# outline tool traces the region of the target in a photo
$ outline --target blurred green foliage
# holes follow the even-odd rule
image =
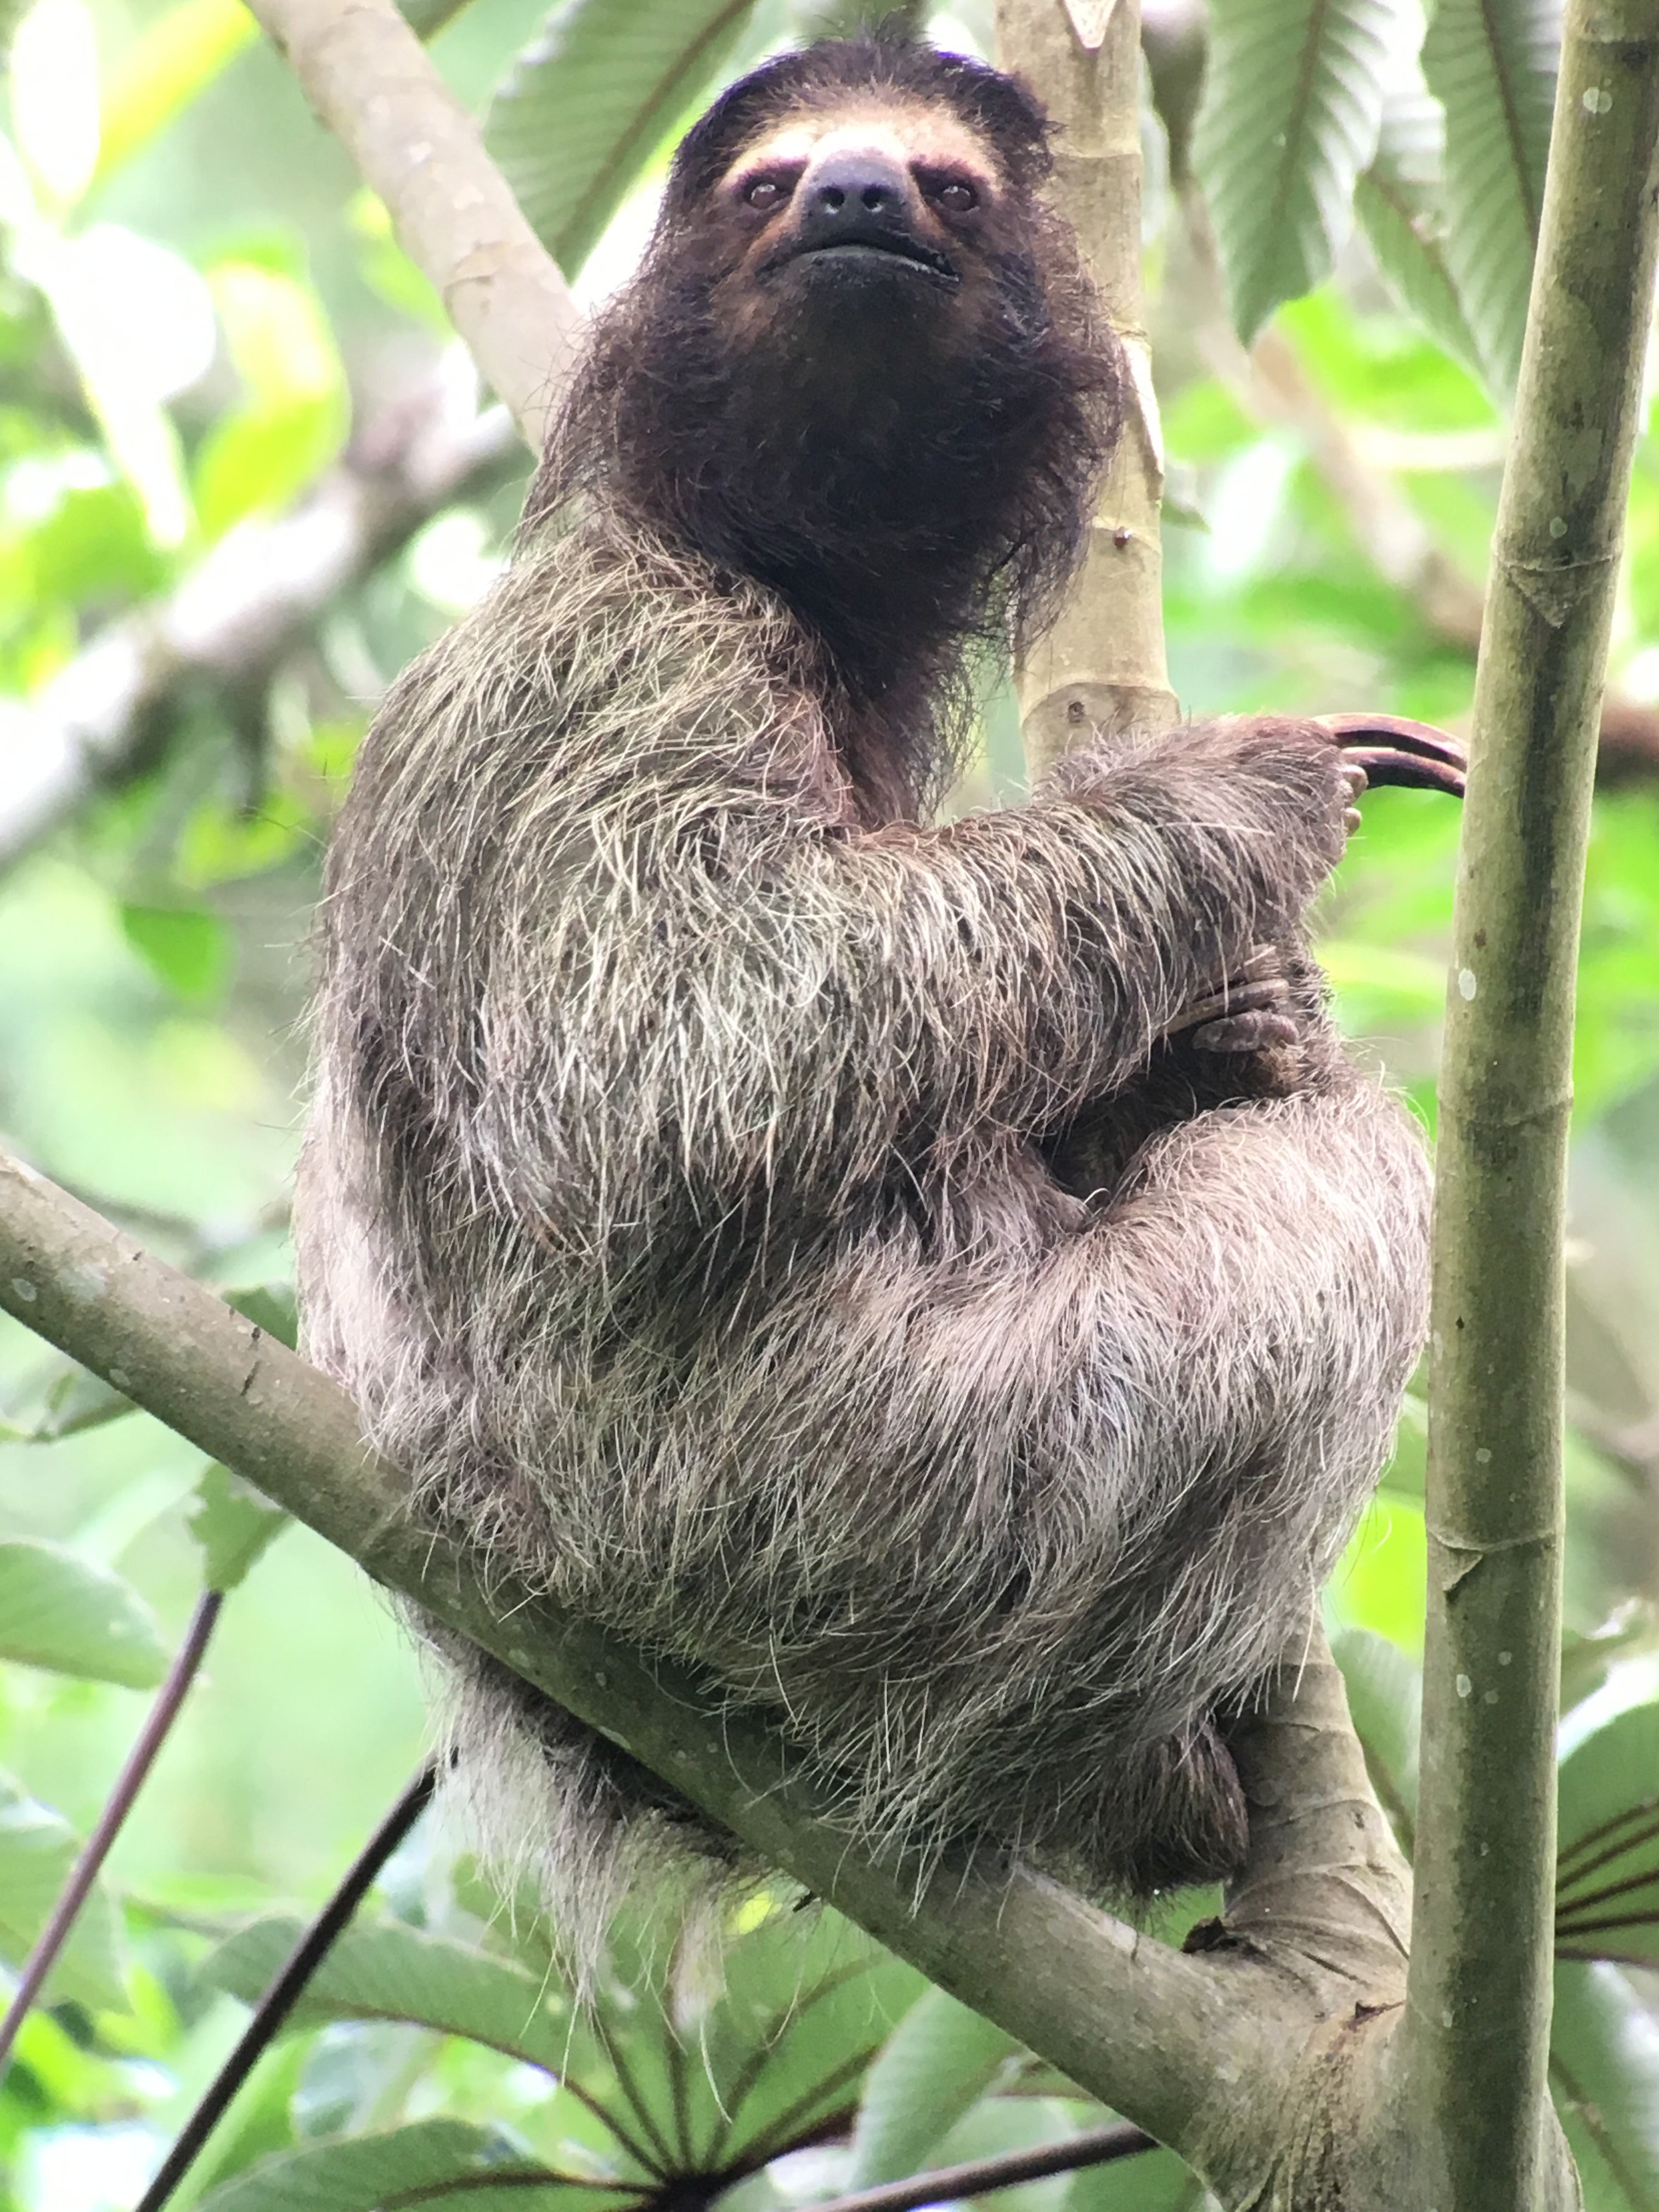
[[[201,1682],[0,2091],[3,2212],[99,2212],[131,2203],[294,1930],[284,1911],[321,1896],[420,1759],[424,1729],[410,1643],[354,1568],[9,1322],[0,1346],[0,1965],[17,1967],[206,1583],[232,1591]],[[317,483],[361,429],[429,380],[447,344],[441,307],[236,0],[46,0],[0,12],[13,57],[0,182],[0,828],[44,741],[34,705],[113,620],[162,596]],[[530,1909],[503,1919],[430,1827],[421,1831],[218,2138],[185,2201],[372,2206],[390,2189],[499,2172],[522,2207],[657,2202],[686,2172],[760,2212],[933,2163],[1054,2138],[1103,2116],[837,1921],[753,1904],[723,1992],[696,1959],[625,1936],[594,2023],[573,2015]],[[512,484],[433,515],[408,544],[366,564],[274,660],[179,686],[119,751],[118,773],[0,875],[0,1138],[281,1334],[292,1333],[285,1216],[302,1083],[305,943],[320,848],[372,701],[402,662],[485,585],[512,523]],[[1659,1879],[1659,1650],[1650,1632],[1659,1555],[1659,781],[1599,799],[1585,924],[1577,1080],[1565,1844],[1569,1848],[1556,2081],[1595,2207],[1659,2206],[1659,2094],[1646,1971]],[[1258,421],[1242,382],[1208,374],[1191,333],[1208,309],[1167,200],[1148,238],[1175,514],[1166,547],[1170,667],[1191,709],[1382,708],[1458,726],[1473,688],[1470,655],[1394,583],[1319,456],[1333,422],[1450,562],[1478,580],[1493,511],[1504,425],[1463,359],[1502,356],[1513,334],[1499,311],[1450,354],[1404,313],[1360,247],[1275,323],[1312,395],[1305,419]],[[434,48],[454,87],[536,170],[538,219],[596,297],[638,250],[673,127],[709,88],[807,21],[782,1],[674,11],[609,0],[472,0]],[[1345,1025],[1431,1122],[1457,818],[1442,799],[1377,793],[1325,908],[1322,947]],[[1378,1791],[1409,1845],[1423,1610],[1422,1409],[1411,1402],[1386,1481],[1327,1596]],[[1637,704],[1659,699],[1659,438],[1638,456],[1614,678]],[[1198,2201],[1164,2154],[1002,2192],[1008,2212],[1152,2212]],[[1004,699],[964,797],[1006,789],[1015,774]],[[1404,276],[1380,202],[1366,218],[1375,251],[1413,298],[1435,275]],[[962,0],[935,34],[988,40],[988,8]],[[546,136],[561,100],[580,104],[588,135]],[[1615,1903],[1590,1836],[1613,1820]],[[1258,303],[1283,284],[1268,259],[1250,277]],[[567,2178],[527,2189],[526,2162]]]

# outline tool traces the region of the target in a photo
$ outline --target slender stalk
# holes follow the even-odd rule
[[[152,1769],[199,1669],[223,1601],[223,1593],[208,1589],[199,1597],[185,1637],[94,1826],[24,1966],[15,1994],[0,2024],[0,2075],[4,2071],[20,2032],[64,1946],[132,1806]]]
[[[1118,0],[1109,11],[1066,8],[1064,0],[998,0],[996,16],[999,58],[1035,84],[1060,130],[1052,198],[1076,228],[1111,324],[1124,347],[1133,379],[1128,410],[1079,581],[1056,626],[1023,653],[1016,676],[1027,758],[1034,775],[1097,731],[1165,727],[1179,712],[1166,673],[1162,619],[1159,514],[1164,475],[1162,438],[1152,381],[1142,288],[1139,0]],[[1106,13],[1099,46],[1086,46],[1077,27]]]
[[[1407,2100],[1419,2130],[1422,2201],[1443,2212],[1529,2212],[1543,2189],[1554,1825],[1563,1397],[1562,1231],[1575,971],[1597,721],[1655,276],[1654,148],[1659,131],[1659,0],[1571,0],[1527,338],[1485,611],[1455,919],[1441,1109],[1428,1474],[1430,1582],[1416,1895],[1403,2055]]]
[[[259,2057],[279,2033],[322,1962],[372,1885],[431,1800],[435,1785],[435,1771],[429,1765],[421,1771],[375,1832],[321,1911],[306,1930],[259,2002],[241,2037],[204,2094],[136,2209],[136,2212],[162,2212]]]

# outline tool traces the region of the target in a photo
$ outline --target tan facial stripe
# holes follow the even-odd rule
[[[728,171],[726,181],[733,183],[771,167],[801,167],[814,155],[831,146],[877,151],[907,166],[961,170],[990,195],[1000,181],[981,142],[957,118],[933,108],[896,110],[888,106],[838,103],[833,112],[818,114],[805,112],[786,118],[742,153]]]

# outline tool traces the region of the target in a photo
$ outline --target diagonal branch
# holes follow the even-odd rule
[[[305,1361],[30,1170],[0,1156],[0,1305],[347,1551],[382,1585],[409,1596],[657,1771],[765,1861],[783,1869],[1154,2136],[1215,2175],[1268,2165],[1297,2068],[1325,2066],[1326,2024],[1390,2002],[1387,1898],[1395,1874],[1328,1661],[1288,1671],[1240,1746],[1259,1848],[1240,1889],[1241,1927],[1206,1956],[1183,1955],[1128,1928],[1031,1869],[982,1853],[933,1873],[866,1854],[837,1824],[828,1796],[797,1768],[787,1744],[752,1712],[724,1708],[679,1667],[653,1662],[495,1571],[462,1540],[416,1522],[398,1472],[364,1449],[350,1401]],[[1285,1867],[1297,1855],[1319,1861],[1322,1893],[1284,1887]],[[1281,1728],[1300,1749],[1287,1759],[1271,1740]]]
[[[384,200],[402,246],[433,283],[483,376],[516,418],[532,450],[538,450],[549,407],[573,355],[582,318],[560,271],[530,227],[501,173],[484,150],[477,125],[444,82],[394,0],[256,0],[252,11],[293,67],[316,113],[337,136],[365,181]]]

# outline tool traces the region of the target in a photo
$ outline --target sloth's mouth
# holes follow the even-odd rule
[[[819,245],[797,248],[784,258],[822,263],[834,258],[907,268],[941,283],[955,286],[960,279],[948,258],[912,239],[887,234],[835,239]]]

